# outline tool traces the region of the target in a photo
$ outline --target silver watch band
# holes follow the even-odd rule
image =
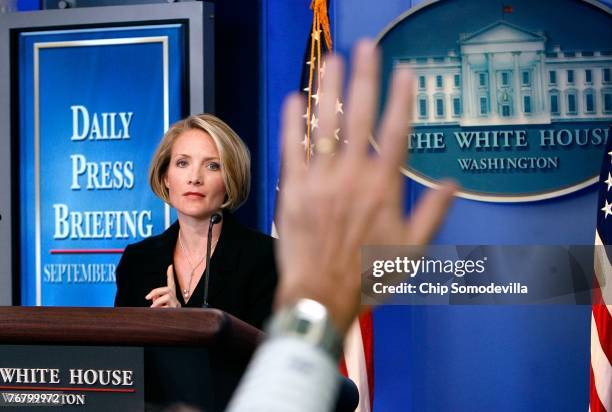
[[[316,301],[309,299],[300,299],[292,306],[281,310],[274,315],[267,329],[271,337],[278,336],[295,336],[313,345],[322,349],[336,360],[339,359],[342,349],[342,339],[336,328],[329,317],[329,314],[325,306]]]

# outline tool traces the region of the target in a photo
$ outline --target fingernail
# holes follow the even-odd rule
[[[376,46],[376,44],[372,39],[368,38],[363,38],[358,41],[358,48],[364,50],[369,50],[367,51],[374,49]]]

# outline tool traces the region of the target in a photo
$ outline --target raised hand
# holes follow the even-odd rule
[[[182,306],[178,301],[176,295],[176,289],[174,277],[173,265],[169,265],[167,269],[167,286],[154,289],[149,292],[145,297],[145,299],[153,301],[150,307],[164,307],[177,308]]]
[[[403,216],[402,178],[398,170],[405,160],[414,99],[412,74],[406,69],[396,70],[391,83],[385,110],[376,135],[377,155],[369,153],[369,138],[374,132],[379,90],[379,53],[372,41],[362,41],[356,48],[346,102],[346,114],[342,126],[336,114],[335,106],[343,85],[343,63],[340,57],[330,56],[326,61],[326,74],[321,88],[319,112],[319,132],[315,139],[315,156],[306,168],[302,141],[304,135],[303,104],[299,94],[288,97],[283,114],[283,169],[279,208],[279,230],[283,239],[277,244],[281,277],[277,294],[277,306],[289,305],[300,298],[315,299],[326,306],[341,333],[345,333],[359,308],[360,286],[360,247],[365,244],[423,244],[429,241],[441,223],[454,193],[454,185],[447,183],[426,194],[410,217]],[[340,125],[348,145],[341,145],[333,136]]]

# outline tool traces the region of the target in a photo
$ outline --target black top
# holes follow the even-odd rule
[[[210,263],[210,274],[208,300],[210,307],[223,310],[261,329],[265,319],[270,315],[277,281],[277,274],[274,256],[273,238],[244,227],[230,214],[224,213],[221,233]],[[167,284],[166,268],[173,263],[173,255],[178,236],[179,226],[178,221],[161,234],[130,245],[126,248],[116,269],[117,292],[114,306],[149,307],[152,303],[144,298],[151,290]],[[203,274],[186,306],[177,282],[177,298],[181,305],[189,307],[202,307],[205,278]]]

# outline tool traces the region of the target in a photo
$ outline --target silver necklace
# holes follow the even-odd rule
[[[179,245],[183,253],[186,257],[188,262],[191,267],[191,269],[188,282],[187,281],[186,288],[182,288],[182,292],[185,302],[189,297],[191,289],[191,283],[195,269],[204,261],[206,255],[203,256],[196,265],[193,265],[190,256],[182,242],[180,229],[178,235]],[[218,239],[211,245],[211,250],[213,250],[217,243]]]

